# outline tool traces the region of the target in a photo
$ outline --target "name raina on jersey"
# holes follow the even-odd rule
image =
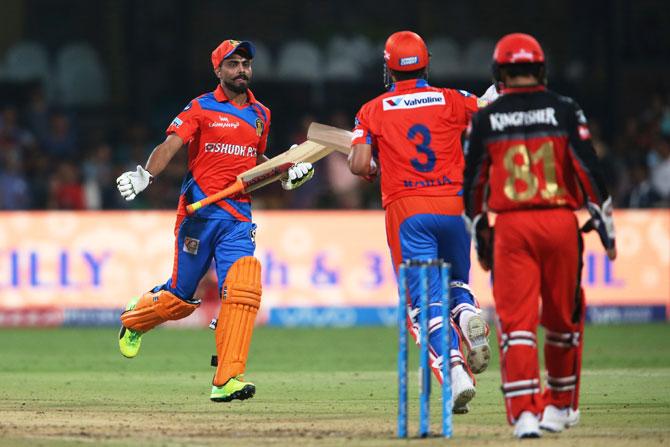
[[[504,131],[506,127],[513,127],[540,124],[549,124],[554,126],[558,126],[558,123],[555,117],[555,109],[551,107],[548,107],[543,109],[539,109],[517,112],[497,113],[493,113],[489,116],[491,127],[493,131]]]
[[[447,185],[452,183],[451,179],[449,179],[445,174],[441,178],[422,180],[403,180],[403,186],[406,188],[419,188],[426,187]]]

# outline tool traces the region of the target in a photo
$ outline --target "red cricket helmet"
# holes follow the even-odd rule
[[[522,63],[545,63],[545,58],[543,50],[538,42],[533,36],[522,33],[513,33],[505,36],[498,41],[494,50],[493,57],[494,62],[499,65]]]
[[[388,68],[395,71],[414,71],[422,69],[428,65],[429,55],[426,44],[418,34],[410,31],[401,31],[393,34],[386,41],[384,52],[384,59]]]
[[[494,49],[492,66],[493,76],[496,83],[496,87],[502,85],[502,81],[500,71],[501,66],[520,64],[535,64],[540,66],[540,82],[546,85],[545,68],[544,70],[545,58],[544,51],[537,40],[533,36],[523,33],[512,33],[504,36],[498,41]]]

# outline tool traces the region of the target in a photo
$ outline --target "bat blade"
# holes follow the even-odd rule
[[[300,162],[305,162],[314,163],[319,160],[332,153],[334,149],[312,141],[307,141],[241,174],[238,178],[244,183],[249,185],[244,192],[250,192],[277,180],[294,164]],[[275,169],[276,173],[272,174]]]
[[[351,150],[351,143],[353,136],[352,132],[335,127],[313,122],[309,127],[307,136],[308,140],[318,143],[337,151],[348,155]]]

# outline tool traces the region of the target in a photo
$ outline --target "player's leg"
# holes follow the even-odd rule
[[[198,282],[207,270],[212,258],[211,239],[215,231],[216,222],[179,216],[175,226],[175,250],[172,276],[166,283],[155,287],[141,296],[130,301],[121,317],[122,326],[119,335],[119,347],[122,354],[131,359],[138,354],[141,344],[142,335],[165,321],[181,319],[191,314],[199,305],[200,301],[193,298]]]
[[[518,437],[539,437],[539,416],[542,410],[542,401],[536,335],[539,316],[540,271],[532,251],[533,225],[523,212],[502,213],[497,217],[494,247],[493,292],[496,307],[502,389],[509,423],[515,425],[514,435]]]
[[[262,288],[261,283],[261,267],[259,261],[253,256],[255,248],[255,224],[247,222],[229,222],[228,228],[219,235],[215,253],[216,268],[222,300],[215,332],[218,364],[213,380],[213,385],[210,400],[217,402],[227,402],[235,399],[242,400],[253,397],[255,390],[255,384],[244,380],[243,376],[245,369],[256,316],[260,306]]]
[[[464,221],[460,215],[440,215],[435,217],[438,221],[438,256],[451,264],[451,277],[450,288],[452,304],[452,317],[460,330],[468,349],[467,362],[469,367],[473,373],[478,374],[484,371],[488,366],[491,355],[488,339],[489,331],[488,325],[481,315],[481,311],[477,302],[469,287],[470,255],[470,237],[465,227]]]
[[[429,354],[431,358],[431,366],[436,377],[442,382],[441,364],[446,355],[449,356],[454,403],[453,407],[455,413],[466,413],[468,409],[467,404],[475,395],[474,381],[465,363],[461,349],[462,344],[458,332],[450,319],[447,326],[451,332],[451,345],[448,353],[443,352],[442,338],[445,328],[442,318],[441,304],[442,298],[439,271],[437,267],[431,267],[429,271]],[[438,224],[434,215],[422,215],[408,217],[402,222],[398,231],[401,259],[431,260],[438,257],[436,231]],[[411,323],[410,330],[415,340],[419,340],[419,312],[420,308],[419,283],[419,274],[417,269],[409,269],[407,276],[407,289],[410,295],[410,307],[409,314]]]
[[[547,233],[547,244],[542,254],[542,311],[541,322],[545,329],[545,342],[544,349],[547,372],[547,381],[544,393],[544,409],[541,427],[548,431],[559,432],[578,423],[579,419],[578,403],[583,337],[584,309],[583,291],[580,286],[580,276],[582,252],[582,242],[576,218],[572,212],[565,210],[547,211],[546,222],[543,227]]]

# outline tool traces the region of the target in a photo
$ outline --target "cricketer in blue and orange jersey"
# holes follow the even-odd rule
[[[487,367],[490,355],[487,324],[479,315],[480,311],[468,285],[470,265],[470,239],[461,216],[463,210],[462,187],[464,160],[461,144],[461,136],[474,112],[478,109],[478,99],[467,91],[430,87],[425,78],[429,55],[422,38],[409,30],[391,34],[386,43],[384,55],[387,77],[392,83],[386,82],[388,91],[363,105],[356,117],[350,166],[354,174],[365,176],[377,174],[377,163],[372,155],[376,153],[381,173],[382,204],[386,212],[386,232],[395,272],[404,260],[443,259],[451,264],[452,342],[449,355],[455,412],[466,412],[468,403],[476,392],[468,368],[479,374]],[[444,329],[439,306],[429,306],[430,323],[429,350],[434,374],[442,381],[440,366],[444,356],[440,341]],[[418,274],[410,271],[408,275],[408,324],[413,337],[418,340],[419,284]],[[430,280],[430,303],[439,303],[441,299],[438,272],[432,272]],[[468,346],[467,365],[460,350],[462,335]]]
[[[125,357],[134,358],[139,351],[142,334],[165,321],[180,319],[189,315],[201,304],[193,295],[199,282],[214,259],[222,302],[215,333],[218,361],[210,399],[217,402],[251,398],[255,392],[254,384],[243,379],[254,322],[261,300],[260,264],[254,256],[256,226],[252,221],[250,196],[242,194],[222,200],[188,215],[185,206],[221,190],[233,183],[239,174],[267,160],[265,153],[271,117],[269,109],[255,99],[248,87],[252,72],[251,63],[255,53],[253,43],[246,41],[225,40],[213,51],[211,58],[214,71],[220,82],[216,89],[191,101],[166,129],[166,140],[155,148],[144,168],[122,174],[117,180],[118,189],[126,200],[131,200],[149,185],[154,176],[160,174],[174,155],[184,144],[188,144],[188,171],[183,181],[177,212],[173,271],[170,279],[130,302],[121,317],[122,325],[119,342],[121,352]],[[310,163],[296,163],[281,182],[284,189],[294,189],[312,177],[314,171]]]

